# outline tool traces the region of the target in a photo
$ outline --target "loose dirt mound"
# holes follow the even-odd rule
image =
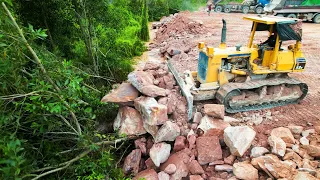
[[[190,19],[184,16],[177,14],[176,15],[167,17],[166,18],[162,18],[161,21],[159,29],[156,34],[156,41],[159,43],[163,43],[161,42],[166,41],[171,38],[176,38],[187,35],[188,34],[196,35],[201,34],[205,34],[208,32],[206,27],[204,26],[202,22],[197,22]]]

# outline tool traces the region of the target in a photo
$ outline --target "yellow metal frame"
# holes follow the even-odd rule
[[[205,53],[208,57],[207,72],[205,81],[199,78],[197,73],[193,73],[192,75],[197,77],[203,87],[220,86],[229,82],[227,76],[230,74],[245,76],[249,74],[245,71],[241,70],[232,67],[231,71],[226,72],[225,70],[221,69],[222,61],[223,59],[227,59],[235,57],[239,54],[239,56],[246,54],[250,54],[249,62],[252,69],[252,73],[257,74],[284,73],[295,72],[300,72],[304,70],[302,69],[295,70],[294,68],[296,65],[296,59],[304,57],[301,51],[301,44],[298,40],[294,45],[290,45],[287,51],[279,51],[280,45],[280,40],[279,35],[276,35],[276,42],[275,47],[271,50],[265,50],[262,58],[261,56],[262,62],[260,66],[253,61],[259,57],[257,45],[254,45],[253,42],[257,27],[259,23],[270,25],[269,32],[269,38],[272,34],[276,23],[282,21],[288,21],[288,19],[276,17],[245,16],[243,19],[253,21],[253,26],[248,43],[247,47],[242,47],[238,50],[234,47],[226,47],[226,43],[221,43],[219,48],[214,48],[209,46],[205,48],[205,43],[201,41],[198,45],[199,51]]]

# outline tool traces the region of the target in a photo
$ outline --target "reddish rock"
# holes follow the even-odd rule
[[[207,180],[223,180],[225,179],[214,177],[209,177],[209,179]]]
[[[185,147],[186,149],[186,137],[182,136],[177,136],[175,141],[173,150],[176,152],[184,149]]]
[[[233,171],[233,167],[231,165],[227,165],[223,164],[225,165],[216,165],[215,167],[215,171],[221,171],[232,172]]]
[[[134,100],[134,105],[137,110],[141,113],[144,121],[149,125],[160,125],[167,121],[168,120],[167,111],[167,107],[163,105],[157,103],[157,102],[154,98],[146,97],[141,96],[141,97],[138,98]]]
[[[131,72],[128,76],[128,81],[138,90],[143,94],[151,97],[164,96],[166,96],[165,91],[165,89],[159,87],[154,85],[154,80],[155,80],[152,74],[147,72],[141,71],[133,71],[135,72]]]
[[[279,127],[274,129],[273,129],[270,134],[272,136],[274,136],[282,139],[284,142],[292,144],[295,144],[295,140],[289,128]]]
[[[218,104],[205,104],[204,107],[204,111],[207,115],[218,118],[223,119],[224,119],[225,111],[224,105]]]
[[[234,161],[236,158],[236,156],[232,155],[231,155],[226,158],[224,158],[224,162],[227,164],[232,165]]]
[[[189,178],[189,180],[205,180],[199,175],[190,175]]]
[[[157,142],[168,141],[174,141],[176,137],[180,135],[180,129],[177,124],[170,121],[166,121],[161,127],[158,131],[155,139],[156,144]]]
[[[165,89],[166,87],[163,77],[160,77],[156,79],[158,82],[157,86],[161,88]]]
[[[195,123],[199,124],[202,118],[202,116],[201,112],[196,112],[194,115],[193,119],[193,123]]]
[[[191,174],[199,174],[199,175],[204,173],[204,170],[203,169],[198,162],[199,161],[193,160],[192,161],[188,163],[189,169]]]
[[[198,160],[201,165],[203,165],[207,164],[216,160],[222,159],[222,152],[218,137],[213,136],[211,137],[201,137],[197,138],[196,143],[198,155]]]
[[[135,176],[132,180],[140,180],[144,178],[144,179],[149,180],[159,180],[158,175],[154,169],[148,169],[143,171],[142,171]]]
[[[229,175],[229,173],[225,172],[221,173],[220,172],[220,177],[223,179],[227,179]]]
[[[141,93],[147,96],[154,97],[162,96],[166,96],[166,90],[163,88],[161,88],[155,85],[149,85],[147,86],[143,86],[141,89]]]
[[[143,122],[142,117],[138,111],[133,108],[126,106],[124,107],[119,108],[118,114],[113,124],[114,130],[118,130],[118,133],[121,134],[125,134],[129,136],[134,135],[139,135],[147,133],[143,126]]]
[[[175,82],[175,80],[173,76],[169,74],[163,77],[166,87],[166,89],[170,89],[170,90],[174,88]]]
[[[138,139],[134,141],[135,145],[135,148],[140,149],[142,154],[146,155],[147,153],[146,142],[147,142],[145,138],[144,137],[139,139]]]
[[[214,120],[213,118],[206,115],[202,118],[200,123],[198,127],[200,129],[204,131],[204,136],[222,136],[224,132],[224,129],[230,126],[230,124],[225,122],[221,120]]]
[[[143,69],[144,71],[149,70],[156,70],[160,68],[160,62],[150,61],[146,62],[146,63]]]
[[[155,80],[152,74],[148,72],[140,71],[134,71],[130,73],[129,73],[128,77],[128,81],[132,83],[131,84],[141,92],[141,88],[145,86],[152,85],[153,85],[154,80]]]
[[[148,158],[145,162],[145,164],[148,170],[149,169],[155,169],[156,167],[151,158]]]
[[[156,143],[158,144],[154,144],[150,150],[150,157],[156,166],[159,167],[161,163],[165,162],[168,158],[170,156],[170,152],[171,148],[170,144],[162,143]]]
[[[294,175],[297,171],[293,165],[293,164],[287,162],[281,161],[276,161],[278,162],[271,163],[265,162],[265,164],[264,164],[267,170],[271,173],[273,177],[278,178],[276,179],[283,178],[292,179]]]
[[[303,165],[302,158],[296,153],[292,151],[287,153],[286,153],[284,157],[283,156],[283,160],[290,160],[294,161],[299,168],[301,168]]]
[[[167,106],[168,100],[168,98],[166,97],[161,97],[160,99],[159,97],[158,103],[163,105]]]
[[[166,173],[162,171],[158,173],[158,176],[159,180],[170,180],[170,176]]]
[[[160,166],[160,170],[163,171],[171,164],[174,164],[176,166],[176,170],[171,176],[172,179],[182,179],[183,177],[187,177],[187,176],[189,172],[188,166],[184,163],[184,159],[182,158],[188,157],[190,157],[189,156],[181,151],[180,152],[172,154],[165,163],[164,163]]]
[[[113,90],[101,99],[101,102],[109,102],[116,103],[122,105],[133,105],[133,100],[137,98],[139,94],[139,91],[133,86],[129,83],[122,83],[118,88]]]
[[[196,123],[192,123],[190,127],[192,130],[197,130],[198,126],[198,124]]]
[[[320,146],[310,145],[303,145],[302,147],[306,150],[309,155],[313,157],[320,157]]]
[[[126,158],[124,162],[123,169],[126,174],[133,173],[133,174],[137,174],[139,170],[139,168],[141,157],[141,150],[139,149],[135,149],[137,150],[133,150]]]
[[[191,134],[193,135],[189,135],[187,139],[188,139],[189,149],[193,149],[195,147],[196,139],[197,139],[195,134]]]
[[[176,173],[174,172],[178,169],[177,168],[175,164],[170,164],[164,169],[164,173],[165,172],[170,175],[174,173]]]

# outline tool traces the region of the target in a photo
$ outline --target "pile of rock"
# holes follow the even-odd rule
[[[176,15],[171,15],[168,17],[163,17],[160,21],[160,22],[153,23],[152,27],[154,28],[152,29],[157,29],[156,36],[156,42],[161,43],[168,40],[169,39],[175,38],[182,37],[188,34],[196,35],[201,34],[205,34],[208,32],[207,27],[204,26],[202,22],[197,22],[190,19],[180,14],[174,14]]]
[[[318,158],[320,157],[320,126],[315,126],[315,129],[304,130],[301,126],[292,125],[276,128],[269,132],[268,143],[265,147],[255,146],[256,133],[251,126],[243,126],[239,123],[233,126],[235,122],[242,121],[225,115],[224,105],[212,104],[205,104],[200,111],[194,113],[192,121],[187,122],[186,101],[180,93],[173,76],[168,70],[166,64],[162,62],[148,61],[142,71],[134,71],[128,75],[128,82],[123,83],[117,88],[103,98],[102,102],[112,102],[120,105],[119,111],[113,125],[115,130],[120,134],[131,136],[143,135],[135,141],[135,148],[125,159],[123,165],[123,171],[134,176],[133,180],[141,178],[159,180],[188,178],[192,180],[240,179],[292,179],[299,180],[320,178],[320,171]]]
[[[148,61],[142,70],[131,72],[128,76],[128,81],[121,84],[118,88],[113,90],[108,94],[102,98],[101,102],[108,102],[117,103],[120,107],[116,118],[113,125],[115,131],[118,131],[119,134],[125,134],[129,136],[134,136],[148,133],[151,134],[155,142],[168,141],[174,141],[176,136],[182,134],[186,135],[188,127],[187,118],[186,101],[179,91],[179,86],[176,86],[176,82],[171,72],[168,71],[168,67],[164,62],[152,61]]]

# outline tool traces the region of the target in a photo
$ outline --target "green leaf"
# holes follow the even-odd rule
[[[0,43],[0,47],[3,47],[8,46],[8,45],[4,43]]]
[[[86,113],[91,113],[92,112],[92,108],[91,107],[87,107],[85,110]]]

